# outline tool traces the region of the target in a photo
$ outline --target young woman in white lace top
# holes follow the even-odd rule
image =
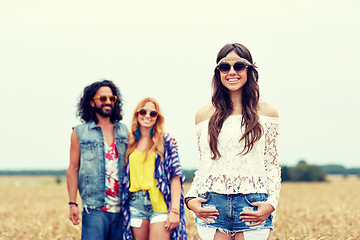
[[[275,215],[275,210],[279,199],[281,178],[278,154],[279,120],[277,110],[269,104],[259,100],[258,73],[249,51],[245,46],[236,43],[225,45],[217,55],[217,66],[214,71],[212,105],[200,108],[196,114],[195,119],[199,156],[199,166],[185,201],[189,209],[196,214],[195,224],[197,225],[199,234],[202,239],[231,239],[233,235],[236,240],[269,239]]]

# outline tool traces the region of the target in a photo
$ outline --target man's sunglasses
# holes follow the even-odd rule
[[[225,74],[229,72],[231,68],[231,65],[229,63],[225,62],[221,62],[217,67],[217,68],[221,73]],[[239,62],[235,62],[233,66],[234,71],[238,72],[242,71],[249,66],[245,63],[241,61],[237,61]]]
[[[146,115],[148,111],[144,109],[140,109],[138,112],[141,116],[145,116]],[[150,111],[150,117],[154,118],[157,117],[158,113],[155,111]]]
[[[111,95],[113,96],[108,96],[102,95],[100,96],[95,96],[94,95],[93,100],[98,99],[103,103],[104,103],[108,100],[110,100],[111,104],[112,103],[116,102],[117,98],[117,96]]]

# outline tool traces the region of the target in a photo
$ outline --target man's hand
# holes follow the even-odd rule
[[[76,206],[70,206],[70,212],[69,216],[71,217],[69,217],[73,224],[76,225],[80,224],[79,212],[79,208]]]

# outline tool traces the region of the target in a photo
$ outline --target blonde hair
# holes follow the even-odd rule
[[[125,161],[127,165],[129,155],[136,149],[137,145],[137,141],[135,137],[135,131],[139,128],[138,117],[138,111],[145,106],[146,103],[150,102],[155,105],[155,109],[158,114],[156,122],[153,127],[153,131],[154,135],[151,137],[151,141],[147,147],[145,158],[145,160],[149,152],[154,152],[160,156],[163,161],[164,139],[163,141],[164,131],[164,118],[161,111],[160,107],[158,103],[154,98],[147,97],[140,101],[135,110],[133,115],[132,122],[131,130],[129,134],[129,143],[127,149]]]

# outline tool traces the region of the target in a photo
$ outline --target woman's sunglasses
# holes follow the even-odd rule
[[[141,116],[145,116],[146,115],[148,111],[144,109],[140,109],[138,112]],[[156,111],[150,111],[150,117],[155,118],[158,114]]]
[[[111,96],[107,96],[101,95],[103,96],[95,96],[94,95],[93,100],[98,99],[103,103],[104,103],[109,99],[111,103],[112,103],[116,102],[117,98],[118,97],[113,95]]]
[[[217,68],[221,73],[225,74],[229,72],[231,68],[231,65],[229,63],[225,62],[221,62],[217,67]],[[233,66],[233,69],[237,72],[243,71],[244,69],[248,67],[249,66],[245,63],[241,61],[237,61],[239,62],[235,62]]]

